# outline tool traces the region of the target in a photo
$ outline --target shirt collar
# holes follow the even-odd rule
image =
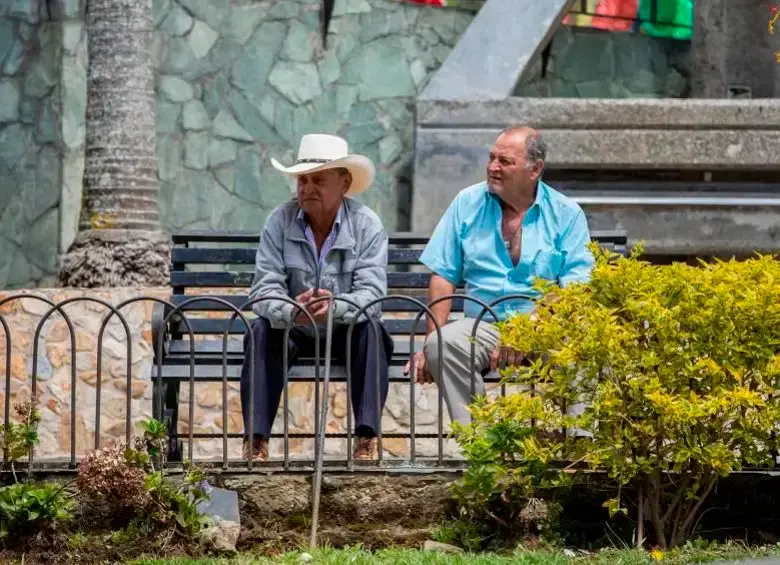
[[[535,208],[540,208],[545,197],[548,188],[546,184],[539,178],[537,185],[537,189],[534,201],[528,210]],[[486,192],[488,198],[491,198],[500,204],[500,199],[497,195],[492,193],[488,188],[485,182]]]
[[[338,232],[343,222],[344,214],[344,204],[343,199],[339,208],[331,231],[335,231]],[[296,220],[300,222],[305,228],[309,225],[306,219],[303,209],[299,207],[298,212],[296,216]]]

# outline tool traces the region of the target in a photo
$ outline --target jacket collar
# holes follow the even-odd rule
[[[336,238],[331,249],[353,249],[355,246],[355,240],[351,224],[349,220],[349,209],[351,205],[351,200],[345,197],[337,213],[332,229],[336,231]],[[303,210],[296,203],[297,212],[287,231],[287,236],[290,240],[308,243],[305,234],[306,222]]]

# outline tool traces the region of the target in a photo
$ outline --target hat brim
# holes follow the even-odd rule
[[[347,194],[351,196],[361,193],[368,189],[373,183],[375,179],[376,173],[375,167],[372,161],[366,157],[361,155],[351,155],[325,163],[300,163],[287,167],[283,165],[274,158],[271,158],[271,163],[275,169],[286,175],[293,177],[314,172],[337,168],[345,168],[349,170],[352,175],[352,182]]]

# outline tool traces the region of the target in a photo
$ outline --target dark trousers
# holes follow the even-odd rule
[[[254,373],[250,375],[249,350],[250,332],[244,335],[244,349],[246,353],[241,373],[241,396],[245,435],[249,434],[250,379],[254,380],[253,418],[254,422],[253,431],[256,436],[269,438],[283,391],[283,347],[288,346],[290,353],[288,359],[291,367],[298,357],[314,357],[315,339],[294,328],[290,331],[290,343],[284,344],[284,330],[272,329],[267,319],[260,317],[252,322]],[[393,341],[381,322],[376,324],[381,333],[378,345],[370,322],[355,324],[352,335],[351,364],[351,394],[356,436],[374,437],[388,393],[388,367],[393,351]],[[339,325],[333,327],[332,352],[332,365],[342,365],[346,363],[348,326]],[[320,377],[324,376],[325,340],[323,335],[320,341]],[[377,391],[376,362],[379,357],[379,376],[380,398],[377,406]]]

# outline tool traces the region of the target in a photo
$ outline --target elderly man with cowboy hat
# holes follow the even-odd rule
[[[296,196],[273,211],[267,219],[257,250],[255,271],[250,297],[287,296],[306,309],[321,328],[327,320],[328,300],[310,303],[317,298],[330,295],[342,297],[360,306],[387,295],[387,234],[378,216],[367,207],[350,198],[368,189],[375,177],[375,167],[369,158],[349,154],[347,141],[331,135],[312,134],[301,139],[296,163],[288,168],[272,158],[272,165],[283,174],[293,177],[297,182]],[[253,438],[245,438],[244,454],[258,462],[268,458],[268,441],[283,390],[282,347],[291,347],[291,363],[299,356],[315,356],[314,331],[307,316],[288,303],[270,300],[256,303],[253,310],[260,316],[253,322],[253,373],[246,355],[241,374],[241,394],[246,436],[250,433],[249,406],[253,404]],[[364,315],[354,326],[351,351],[352,384],[351,394],[356,426],[355,459],[370,459],[375,456],[376,432],[388,390],[388,367],[394,344],[381,322],[381,307],[375,304],[365,312],[374,321],[382,334],[378,344],[369,321]],[[348,325],[357,313],[354,305],[334,300],[332,354],[336,360],[346,361]],[[284,344],[284,329],[291,325],[290,343]],[[254,398],[250,398],[249,381],[254,379]],[[250,336],[248,332],[243,340],[247,354]],[[377,405],[377,380],[382,397]],[[380,375],[376,375],[377,357]]]

